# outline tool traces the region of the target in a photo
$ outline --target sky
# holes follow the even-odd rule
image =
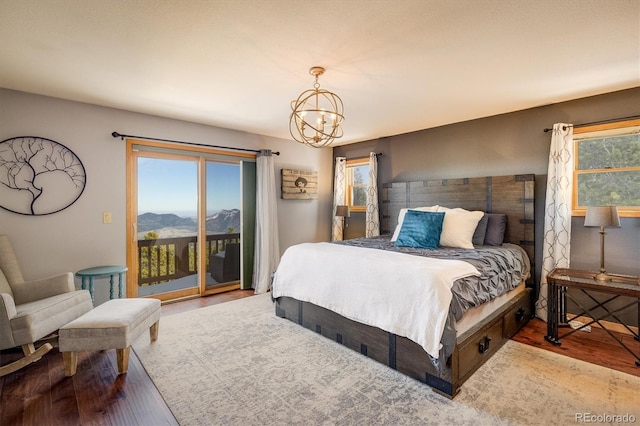
[[[174,213],[180,216],[196,217],[197,207],[197,162],[193,161],[172,160],[138,157],[138,215],[148,212],[157,213]],[[207,216],[222,209],[240,208],[240,163],[226,163],[207,161]]]

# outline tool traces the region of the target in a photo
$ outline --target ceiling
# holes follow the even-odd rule
[[[341,96],[345,106],[342,144],[362,141],[634,87],[640,86],[640,2],[633,0],[208,0],[0,0],[0,87],[288,139],[291,101],[314,84],[308,68],[318,65],[326,68],[319,85]]]

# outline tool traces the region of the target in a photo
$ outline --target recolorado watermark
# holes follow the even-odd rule
[[[617,424],[626,423],[636,423],[636,415],[627,413],[625,414],[602,414],[588,413],[575,413],[575,421],[578,423],[605,423],[609,424],[613,423]]]

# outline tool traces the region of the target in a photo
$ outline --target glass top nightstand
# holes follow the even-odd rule
[[[545,339],[555,345],[560,345],[560,339],[570,335],[579,330],[592,324],[597,323],[602,328],[616,341],[635,357],[635,364],[640,367],[640,348],[637,354],[607,328],[601,321],[606,318],[612,318],[621,324],[633,335],[636,340],[640,340],[639,332],[630,328],[617,314],[635,304],[638,316],[638,321],[640,325],[640,278],[626,275],[610,274],[611,280],[603,281],[595,279],[596,272],[568,269],[555,269],[547,276],[548,292],[547,297],[548,329]],[[591,317],[592,321],[562,335],[558,335],[558,327],[566,325],[570,321],[585,314]],[[595,304],[586,307],[568,294],[567,288],[576,288],[585,294]],[[571,318],[567,319],[566,302],[567,298],[573,301],[582,311]],[[635,300],[613,310],[606,305],[622,296],[631,297]],[[600,302],[590,295],[588,291],[604,293],[612,295],[604,301]],[[607,313],[603,315],[594,311],[599,308]]]

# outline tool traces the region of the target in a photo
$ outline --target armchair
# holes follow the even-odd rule
[[[238,280],[240,279],[240,243],[227,243],[224,251],[210,255],[209,262],[210,275],[217,283],[221,283]]]
[[[8,237],[0,235],[0,350],[21,346],[24,354],[23,358],[0,367],[0,378],[38,360],[52,348],[51,343],[45,343],[36,350],[35,343],[93,308],[91,298],[88,290],[76,290],[71,272],[52,277],[26,283]]]

